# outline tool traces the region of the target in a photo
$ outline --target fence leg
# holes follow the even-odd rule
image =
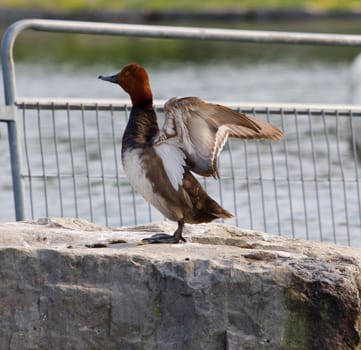
[[[9,145],[11,164],[12,177],[15,211],[16,221],[20,221],[25,220],[25,216],[24,195],[25,191],[24,188],[24,184],[22,176],[21,157],[21,147],[18,136],[18,127],[16,117],[15,120],[7,122],[8,128],[8,133]]]

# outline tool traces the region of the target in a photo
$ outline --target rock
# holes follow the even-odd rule
[[[43,219],[38,221],[0,224],[0,349],[218,349],[360,349],[361,315],[360,297],[361,283],[361,249],[280,237],[219,224],[187,226],[185,230],[186,244],[170,245],[137,245],[141,239],[155,232],[172,232],[174,225],[170,223],[160,223],[128,228],[104,228],[79,219]],[[103,248],[86,248],[98,246]]]

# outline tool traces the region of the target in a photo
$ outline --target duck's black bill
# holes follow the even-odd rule
[[[114,75],[105,76],[101,75],[97,77],[102,80],[107,81],[114,83],[118,83],[118,74],[114,74]]]

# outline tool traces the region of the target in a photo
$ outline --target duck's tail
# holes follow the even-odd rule
[[[189,172],[185,172],[183,180],[183,187],[184,195],[187,200],[184,201],[189,205],[186,206],[187,210],[184,211],[185,222],[188,223],[198,224],[199,223],[210,222],[214,220],[219,218],[226,219],[234,217],[232,214],[223,208],[214,200],[207,194],[200,184],[193,175]]]
[[[214,217],[214,219],[220,218],[225,219],[229,219],[234,217],[234,215],[223,208],[215,201],[211,198],[209,196],[209,200],[213,202],[211,203],[209,203],[212,214]]]
[[[207,196],[204,201],[202,206],[198,208],[196,217],[200,219],[198,223],[203,222],[210,222],[217,219],[229,219],[234,217],[235,216],[220,206],[217,202],[207,195]]]

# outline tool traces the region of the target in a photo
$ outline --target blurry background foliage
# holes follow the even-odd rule
[[[3,6],[16,7],[34,7],[53,8],[65,10],[100,9],[137,10],[174,10],[178,9],[187,10],[216,9],[235,8],[245,8],[249,9],[256,8],[298,8],[321,9],[342,9],[361,8],[361,0],[266,0],[261,2],[252,0],[205,0],[201,1],[189,0],[174,1],[164,0],[127,0],[123,1],[115,0],[61,0],[50,2],[47,0],[2,0],[1,3]]]

